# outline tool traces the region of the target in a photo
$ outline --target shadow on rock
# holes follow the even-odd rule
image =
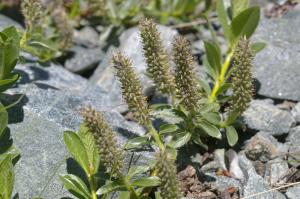
[[[23,121],[24,117],[24,112],[23,107],[28,101],[28,99],[26,95],[18,94],[11,95],[7,94],[2,94],[0,98],[1,102],[6,106],[8,106],[14,103],[18,102],[18,103],[7,110],[9,116],[9,120],[8,123],[11,124],[19,123]]]

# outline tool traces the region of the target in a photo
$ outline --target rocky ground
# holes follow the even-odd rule
[[[243,118],[245,125],[245,132],[240,132],[241,144],[233,149],[216,149],[210,152],[200,152],[196,150],[183,151],[178,161],[186,164],[180,164],[178,175],[187,198],[222,198],[227,199],[232,198],[275,199],[298,199],[300,194],[300,184],[279,189],[288,184],[300,181],[300,104],[300,47],[300,5],[288,5],[279,1],[280,7],[275,7],[262,1],[267,11],[262,18],[253,40],[267,43],[267,47],[256,56],[253,71],[255,77],[256,95],[249,109],[244,113]],[[22,156],[16,167],[16,180],[15,189],[18,193],[20,198],[42,197],[46,199],[60,198],[69,196],[58,179],[58,175],[68,172],[73,173],[79,172],[73,165],[67,154],[63,141],[63,131],[68,129],[77,130],[81,121],[78,111],[80,107],[90,104],[99,110],[104,111],[107,118],[110,123],[118,133],[119,142],[125,143],[128,138],[145,133],[144,129],[135,123],[127,120],[123,117],[126,107],[122,101],[118,83],[110,66],[111,52],[117,47],[131,57],[144,85],[151,85],[145,74],[145,64],[141,51],[138,29],[134,28],[125,31],[119,38],[120,46],[110,46],[105,52],[102,46],[98,44],[99,34],[89,26],[75,32],[75,46],[71,49],[72,53],[63,62],[42,66],[35,62],[24,64],[19,64],[16,68],[22,75],[22,79],[15,87],[10,89],[0,98],[9,104],[24,94],[26,95],[17,106],[9,110],[9,131],[6,136],[8,142],[12,137],[15,145],[22,151]],[[207,29],[200,33],[185,35],[192,40],[194,57],[201,57],[204,51],[202,41],[207,34]],[[162,37],[169,50],[173,38],[179,32],[169,27],[161,26]],[[152,158],[152,152],[142,152],[135,155],[136,164],[140,164]],[[21,25],[0,14],[0,29],[8,25]],[[203,67],[199,64],[199,75],[205,78]],[[192,161],[187,163],[182,156],[188,156]],[[145,88],[146,92],[150,89]]]

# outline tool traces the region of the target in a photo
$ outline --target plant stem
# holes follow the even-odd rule
[[[97,199],[96,190],[97,192],[96,188],[97,190],[93,176],[89,174],[88,179],[89,184],[90,186],[92,197],[92,199]]]
[[[148,124],[147,127],[148,130],[150,135],[151,135],[154,140],[158,146],[161,151],[164,151],[165,149],[164,143],[163,142],[160,136],[156,130],[153,126],[152,124]]]
[[[139,198],[134,189],[131,185],[129,181],[126,177],[127,176],[123,176],[123,181],[127,189],[130,193],[130,198],[133,199],[137,199]]]
[[[217,93],[222,85],[223,85],[225,78],[225,76],[227,72],[231,62],[231,59],[233,55],[233,50],[230,50],[226,57],[225,61],[222,66],[221,71],[219,76],[215,82],[214,86],[209,99],[210,99],[211,102],[215,101],[217,96]]]

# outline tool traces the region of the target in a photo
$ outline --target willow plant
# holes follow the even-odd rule
[[[253,58],[256,52],[262,49],[264,45],[261,43],[250,44],[250,38],[256,28],[259,21],[260,12],[258,7],[249,7],[249,1],[232,1],[231,13],[228,13],[223,1],[217,1],[217,11],[219,20],[223,28],[225,37],[228,42],[228,48],[224,60],[218,41],[214,40],[210,41],[204,41],[206,53],[203,61],[209,75],[214,83],[210,86],[206,81],[199,79],[196,75],[195,64],[191,52],[189,42],[183,37],[176,37],[173,44],[173,57],[167,54],[156,25],[152,20],[146,19],[140,22],[140,32],[144,55],[147,65],[147,70],[158,91],[169,95],[173,100],[173,105],[152,105],[150,113],[151,116],[157,116],[167,122],[158,129],[159,140],[163,140],[167,137],[171,137],[166,145],[172,148],[179,148],[191,141],[206,148],[208,147],[203,141],[210,137],[221,139],[226,136],[230,146],[236,145],[238,139],[238,135],[234,126],[238,118],[248,107],[251,100],[254,88],[252,82],[252,76],[251,71]],[[140,141],[141,145],[150,143],[144,138],[137,138],[132,142]],[[172,59],[175,64],[174,72],[170,64]],[[135,84],[131,81],[127,79],[127,84]],[[227,94],[231,88],[232,94]],[[126,100],[129,104],[134,102]],[[171,123],[167,121],[177,121]],[[130,149],[131,142],[128,143]]]

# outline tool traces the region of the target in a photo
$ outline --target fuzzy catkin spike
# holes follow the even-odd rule
[[[176,90],[174,78],[171,73],[169,56],[163,46],[163,44],[158,31],[157,26],[151,19],[143,19],[139,25],[140,35],[142,39],[143,49],[144,56],[146,60],[148,66],[147,71],[150,75],[154,82],[160,92],[168,94],[176,94]]]
[[[253,54],[250,47],[250,43],[248,39],[242,38],[239,42],[234,52],[233,59],[233,65],[231,77],[233,94],[232,99],[229,103],[230,105],[230,111],[238,114],[242,114],[249,106],[249,104],[252,98],[254,88],[252,81],[253,81],[251,69],[252,69]]]
[[[25,19],[25,24],[28,31],[32,31],[33,30],[35,25],[40,24],[40,22],[42,15],[42,6],[40,0],[23,0],[21,6],[22,13]]]
[[[105,16],[107,13],[107,7],[106,9],[107,4],[107,0],[88,0],[88,3],[89,11],[94,14],[92,15],[99,16]]]
[[[146,98],[143,94],[140,81],[134,71],[130,60],[119,52],[118,52],[113,55],[113,65],[116,70],[116,75],[121,83],[121,86],[123,98],[126,102],[128,106],[129,110],[133,112],[134,117],[140,124],[145,125],[149,125],[150,121],[149,111],[148,106],[146,99]]]
[[[118,144],[114,133],[105,120],[102,114],[96,111],[90,107],[86,107],[81,110],[81,114],[87,127],[94,137],[96,146],[101,157],[101,161],[108,171],[119,176],[122,174],[124,155],[123,157],[123,152]]]
[[[198,103],[201,97],[198,83],[195,74],[195,66],[191,52],[189,42],[185,38],[180,36],[176,38],[174,43],[173,50],[173,54],[174,60],[176,67],[175,72],[175,76],[176,86],[178,91],[178,95],[181,101],[181,104],[189,111],[196,111],[198,107]]]
[[[157,162],[156,164],[156,168],[158,172],[157,174],[158,176],[161,180],[160,190],[162,199],[179,199],[180,197],[179,185],[176,174],[176,167],[174,162],[169,156],[166,151],[159,151],[156,157]]]
[[[72,44],[73,40],[73,28],[69,22],[67,14],[65,8],[62,6],[57,6],[52,12],[51,14],[54,20],[54,22],[59,32],[60,38],[60,44],[61,48],[65,50],[70,48]]]

